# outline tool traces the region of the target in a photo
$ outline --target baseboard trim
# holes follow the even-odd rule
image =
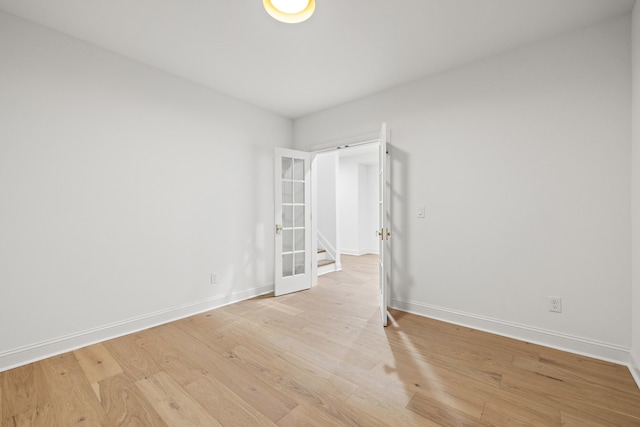
[[[218,296],[141,316],[64,336],[38,343],[6,351],[0,353],[0,372],[11,369],[94,344],[126,335],[208,311],[251,298],[273,292],[274,285],[263,286],[229,294]]]
[[[341,254],[346,255],[355,256],[359,256],[363,254],[363,252],[359,250],[345,248],[341,248]]]
[[[639,389],[640,387],[640,358],[635,355],[633,351],[630,353],[629,362],[629,369],[638,387]]]
[[[326,274],[335,272],[343,270],[342,269],[341,264],[336,262],[332,263],[334,264],[328,264],[321,267],[318,267],[317,274],[319,276]]]
[[[376,256],[379,252],[378,249],[373,249],[375,250],[369,249],[360,250],[346,249],[341,249],[341,254],[355,256],[359,256],[367,254],[376,254]]]
[[[390,306],[396,309],[425,317],[431,318],[511,338],[581,355],[619,364],[629,366],[630,348],[625,347],[543,329],[473,314],[417,302],[400,299],[392,299]]]

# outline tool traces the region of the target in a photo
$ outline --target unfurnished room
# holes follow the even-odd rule
[[[635,0],[159,0],[0,0],[0,427],[35,426],[640,426],[640,4]]]

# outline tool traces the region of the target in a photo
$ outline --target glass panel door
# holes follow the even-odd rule
[[[287,277],[305,274],[305,219],[304,215],[305,209],[305,160],[291,157],[282,157],[282,231],[283,235],[282,242],[282,277]]]
[[[309,262],[311,249],[310,234],[310,219],[309,168],[310,157],[309,153],[285,149],[276,149],[275,170],[275,210],[276,230],[275,292],[276,296],[309,288],[311,284],[310,266]]]

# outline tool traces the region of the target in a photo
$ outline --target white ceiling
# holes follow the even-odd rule
[[[623,14],[631,10],[635,0],[316,0],[316,13],[306,22],[299,24],[282,24],[268,17],[260,0],[0,0],[0,9],[95,44],[290,118],[296,118],[405,83],[412,80]]]

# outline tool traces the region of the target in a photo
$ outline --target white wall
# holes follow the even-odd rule
[[[359,238],[359,246],[361,254],[370,253],[376,254],[379,252],[378,243],[375,232],[378,228],[378,201],[379,197],[378,190],[378,169],[377,165],[365,164],[361,163],[359,166],[359,212],[360,218],[359,227],[360,231]]]
[[[376,131],[383,121],[391,127],[393,183],[392,213],[393,217],[392,305],[407,310],[527,340],[626,363],[631,345],[630,171],[630,20],[628,16],[500,55],[294,121],[294,140],[299,147]],[[563,314],[550,313],[547,308],[547,296],[563,297]],[[416,219],[416,208],[426,205],[426,219]]]
[[[351,158],[340,159],[340,163],[337,190],[338,188],[339,218],[341,253],[350,254],[356,254],[359,250],[359,211],[358,207],[359,203],[358,190],[358,163]]]
[[[358,256],[365,254],[378,252],[375,230],[377,229],[377,171],[375,166],[364,164],[359,156],[340,157],[339,168],[338,193],[339,197],[339,220],[341,253]]]
[[[273,146],[291,146],[292,122],[178,78],[0,12],[0,370],[54,353],[271,290],[273,281]],[[210,272],[218,272],[218,285],[210,284]]]
[[[633,177],[632,187],[633,191],[632,201],[633,205],[632,213],[633,240],[632,244],[633,286],[633,310],[632,333],[633,337],[632,358],[632,368],[636,381],[640,386],[640,2],[636,2],[633,12],[633,25],[632,48],[633,67],[632,71],[633,81],[633,96],[632,119],[633,138],[632,147],[633,155],[632,159]]]

